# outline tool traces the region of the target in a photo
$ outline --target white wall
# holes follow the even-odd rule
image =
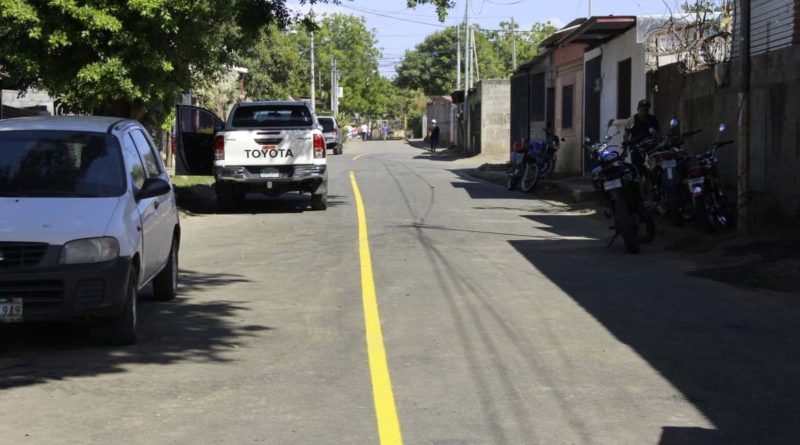
[[[630,109],[632,114],[636,112],[636,107],[639,101],[647,98],[646,81],[645,49],[643,44],[636,44],[636,29],[634,28],[624,34],[600,46],[602,57],[601,69],[602,73],[601,108],[600,126],[602,135],[604,134],[607,122],[611,119],[617,119],[618,63],[628,58],[632,58],[631,99]],[[622,132],[626,119],[620,119],[615,121],[615,126]],[[621,142],[621,135],[617,137],[617,142]]]

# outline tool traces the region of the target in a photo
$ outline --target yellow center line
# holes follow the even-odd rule
[[[367,153],[364,153],[360,154],[356,156],[352,159],[353,161],[357,160],[366,154]]]
[[[361,268],[362,300],[365,322],[368,356],[380,443],[382,445],[402,445],[402,437],[391,382],[383,338],[373,274],[369,244],[366,215],[361,194],[353,170],[350,174],[351,183],[354,193],[357,211],[359,234],[359,248]]]

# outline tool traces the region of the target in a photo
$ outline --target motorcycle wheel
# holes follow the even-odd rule
[[[513,167],[508,174],[508,178],[506,186],[508,191],[509,190],[514,190],[515,187],[518,180],[518,175],[519,167]]]
[[[680,191],[676,187],[672,187],[667,190],[667,196],[668,212],[672,221],[674,225],[679,226],[683,226],[683,213],[680,196]]]
[[[637,235],[637,226],[634,222],[633,216],[629,210],[627,205],[623,199],[619,199],[614,202],[614,210],[616,226],[616,230],[622,237],[627,251],[632,254],[638,254],[640,249],[639,242]]]
[[[530,162],[526,164],[521,183],[521,189],[525,192],[530,192],[535,186],[538,181],[540,171],[538,165],[534,162]]]
[[[649,215],[641,215],[641,224],[644,225],[645,232],[643,237],[638,241],[642,244],[649,244],[653,242],[655,238],[655,220]]]

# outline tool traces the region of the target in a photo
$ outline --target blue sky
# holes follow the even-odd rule
[[[429,4],[408,10],[405,0],[343,0],[341,5],[320,4],[314,7],[316,13],[336,12],[364,17],[369,27],[376,30],[379,44],[384,54],[379,66],[382,74],[389,77],[394,76],[394,67],[400,60],[405,50],[411,49],[428,35],[448,25],[463,23],[466,0],[455,0],[456,7],[451,10],[444,24],[438,21],[435,8]],[[470,0],[469,14],[471,22],[480,24],[483,28],[490,29],[498,28],[501,21],[507,21],[513,16],[523,29],[529,29],[533,23],[549,21],[559,27],[578,17],[584,17],[588,14],[589,0]],[[592,0],[592,15],[644,15],[665,14],[668,10],[663,0]],[[308,11],[308,6],[301,7],[296,2],[288,3],[295,10]],[[675,5],[679,0],[665,0],[668,4]]]

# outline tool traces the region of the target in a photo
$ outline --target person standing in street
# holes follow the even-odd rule
[[[385,123],[382,128],[382,133],[383,139],[384,141],[388,139],[389,129],[388,123]]]
[[[431,126],[432,128],[430,134],[430,145],[431,155],[435,154],[436,147],[438,146],[440,134],[440,129],[437,124],[437,122],[434,118],[431,122]]]
[[[366,123],[365,123],[361,125],[360,129],[362,140],[362,141],[366,141],[367,140],[368,132],[368,127]]]

